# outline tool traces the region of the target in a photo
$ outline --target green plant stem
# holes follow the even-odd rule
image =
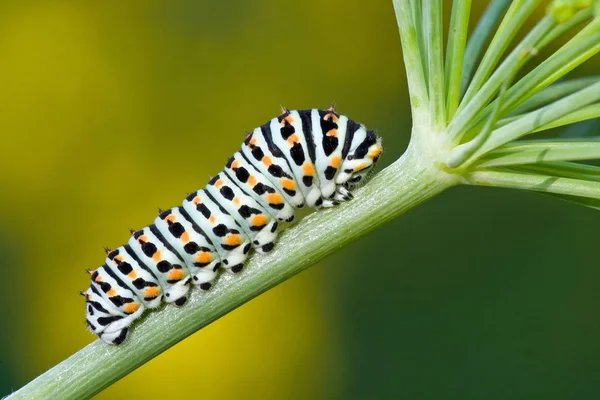
[[[97,340],[43,374],[7,398],[11,400],[20,399],[80,399],[92,396],[178,342],[258,295],[307,268],[331,253],[369,231],[416,206],[458,182],[457,178],[435,169],[431,163],[424,163],[421,150],[413,145],[407,151],[404,156],[374,177],[366,186],[355,191],[355,199],[334,208],[316,212],[282,233],[274,250],[270,254],[253,256],[242,273],[236,276],[225,274],[220,277],[213,290],[206,293],[194,290],[188,304],[180,308],[168,306],[168,310],[149,313],[145,319],[134,328],[134,332],[122,346],[110,346]]]

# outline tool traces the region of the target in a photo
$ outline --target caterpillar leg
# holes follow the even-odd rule
[[[353,194],[347,189],[343,186],[338,186],[335,193],[334,194],[333,199],[341,202],[342,201],[347,201],[352,199],[353,198]]]
[[[351,200],[353,197],[352,193],[349,190],[342,186],[338,186],[335,192],[331,198],[327,199],[323,199],[321,205],[317,208],[328,208],[336,206],[343,202]]]

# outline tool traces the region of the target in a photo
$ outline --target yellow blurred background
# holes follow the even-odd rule
[[[127,228],[139,228],[153,221],[157,209],[179,204],[187,192],[200,188],[220,169],[250,130],[276,115],[281,104],[291,108],[325,108],[335,100],[339,111],[377,130],[387,148],[381,164],[388,164],[400,155],[409,138],[410,117],[398,35],[391,0],[279,2],[275,0],[233,1],[128,1],[82,2],[33,0],[0,3],[0,250],[0,395],[9,393],[95,339],[84,328],[84,303],[77,293],[89,284],[84,269],[97,267],[104,260],[103,245],[114,248],[128,240]],[[457,188],[422,206],[212,324],[139,369],[98,395],[97,399],[154,398],[412,398],[597,398],[600,393],[600,338],[597,243],[600,213],[528,193],[480,188]],[[597,71],[600,64],[597,57],[578,73]],[[486,2],[474,3],[474,15],[479,16]]]

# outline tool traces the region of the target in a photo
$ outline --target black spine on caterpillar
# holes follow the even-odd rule
[[[251,249],[263,254],[273,249],[279,222],[293,221],[295,209],[305,206],[315,208],[331,207],[352,197],[351,190],[365,181],[382,152],[381,139],[361,125],[330,109],[286,111],[247,135],[240,150],[229,159],[224,170],[211,179],[206,187],[188,195],[181,206],[161,212],[152,225],[133,232],[128,243],[114,250],[108,250],[104,265],[90,272],[92,285],[83,294],[86,298],[86,322],[89,330],[107,343],[120,344],[125,340],[129,326],[147,310],[159,307],[162,301],[180,306],[186,303],[191,283],[206,291],[210,289],[219,270],[224,269],[236,273],[240,272]]]

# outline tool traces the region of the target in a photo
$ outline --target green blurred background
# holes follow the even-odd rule
[[[179,204],[186,192],[202,187],[241,143],[246,129],[252,129],[278,113],[280,104],[292,108],[326,107],[334,100],[341,112],[378,130],[386,147],[382,163],[387,165],[401,154],[409,139],[410,115],[398,34],[391,0],[359,1],[129,1],[79,2],[29,1],[0,3],[0,322],[0,396],[17,388],[95,339],[84,327],[84,305],[77,293],[89,284],[85,270],[103,262],[102,246],[116,247],[127,240],[129,227],[141,227],[153,220],[157,208]],[[98,395],[99,399],[147,398],[314,398],[597,399],[600,395],[600,272],[598,254],[600,213],[533,194],[509,190],[456,187],[367,236],[190,337]],[[599,70],[597,57],[577,72],[581,75]],[[474,16],[479,17],[487,2],[474,2]]]

